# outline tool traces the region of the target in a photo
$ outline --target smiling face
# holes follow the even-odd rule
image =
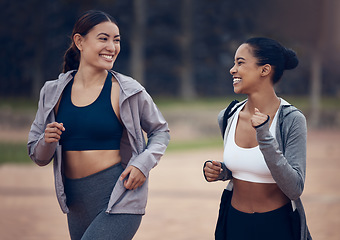
[[[80,52],[80,66],[85,67],[89,66],[101,70],[108,70],[112,68],[115,61],[120,51],[120,35],[118,26],[116,24],[108,21],[95,25],[84,37],[79,34],[75,34],[74,41],[76,45]]]
[[[249,94],[257,90],[260,86],[261,81],[260,81],[262,74],[263,66],[257,66],[257,59],[253,56],[252,51],[252,47],[247,44],[242,44],[237,50],[235,54],[234,66],[230,70],[231,75],[233,76],[233,80],[234,92],[236,93]]]

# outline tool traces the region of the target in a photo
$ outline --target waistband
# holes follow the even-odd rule
[[[282,213],[291,212],[293,212],[292,206],[290,202],[281,207],[273,210],[271,211],[259,213],[260,212],[249,213],[243,212],[236,209],[231,205],[230,206],[230,210],[237,213],[237,214],[247,216],[260,215],[264,216],[268,215],[274,215]]]
[[[68,182],[80,182],[90,180],[93,178],[97,177],[98,175],[102,175],[108,172],[112,171],[117,168],[120,168],[120,166],[123,170],[123,167],[121,163],[117,163],[107,168],[95,173],[85,177],[81,178],[71,179],[73,178],[67,178],[65,175],[65,181]]]

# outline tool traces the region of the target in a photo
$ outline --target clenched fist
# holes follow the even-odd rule
[[[45,142],[50,143],[54,142],[58,142],[63,131],[65,131],[65,129],[63,125],[63,123],[52,122],[52,123],[47,124],[45,131]]]
[[[255,112],[251,119],[252,126],[255,128],[260,126],[265,123],[265,122],[269,120],[269,116],[260,112],[257,108],[255,108]]]
[[[222,171],[221,163],[217,161],[207,161],[203,170],[204,170],[204,174],[206,179],[208,182],[217,181],[219,176]]]

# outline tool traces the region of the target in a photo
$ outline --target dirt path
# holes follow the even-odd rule
[[[134,239],[139,240],[208,240],[213,239],[214,226],[216,221],[220,196],[225,184],[221,182],[215,183],[208,183],[203,180],[201,165],[207,159],[221,159],[222,150],[198,150],[189,152],[166,153],[158,167],[153,170],[151,174],[148,207],[139,230]],[[5,165],[0,167],[0,240],[58,240],[69,239],[66,221],[66,216],[60,212],[54,192],[52,170],[51,166],[40,168],[34,165]],[[307,214],[308,223],[314,239],[319,240],[335,240],[340,239],[338,231],[340,224],[340,193],[339,189],[340,179],[339,171],[340,167],[340,130],[336,131],[326,131],[310,132],[308,137],[307,174],[305,189],[302,199],[304,203]]]

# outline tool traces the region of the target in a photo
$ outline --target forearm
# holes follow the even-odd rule
[[[30,157],[37,165],[42,166],[49,164],[52,159],[54,155],[57,144],[56,142],[52,143],[46,143],[44,140],[43,134],[37,141],[28,143],[28,152]]]
[[[147,177],[149,173],[152,168],[156,166],[165,152],[170,140],[170,135],[168,131],[160,131],[151,135],[148,139],[148,143],[145,150],[135,158],[131,161],[131,164],[141,170],[142,173]]]
[[[51,161],[55,151],[57,145],[56,141],[55,143],[49,143],[45,142],[45,136],[44,132],[45,126],[44,124],[39,124],[39,120],[37,116],[31,127],[28,137],[28,142],[27,146],[28,150],[28,153],[30,157],[37,165],[42,166],[46,165]]]
[[[275,181],[286,196],[293,200],[299,198],[303,192],[304,186],[306,154],[306,141],[304,131],[300,129],[291,133],[289,139],[286,144],[285,155],[279,148],[279,144],[269,131],[269,125],[268,123],[256,129],[259,146],[260,149]],[[299,127],[303,129],[303,126]]]

